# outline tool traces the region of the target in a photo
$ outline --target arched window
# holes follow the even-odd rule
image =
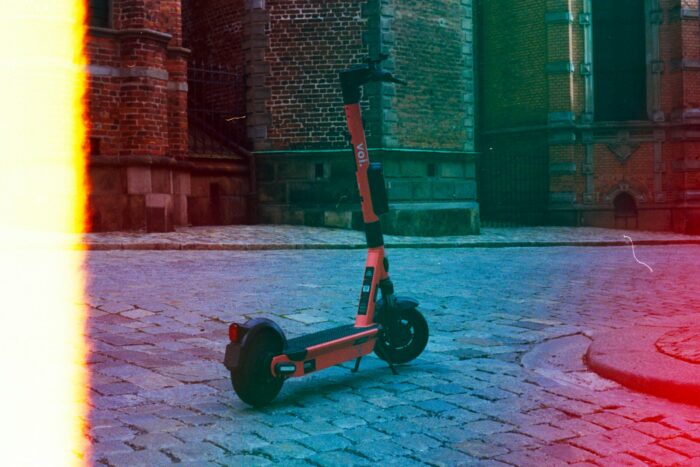
[[[88,25],[99,27],[111,27],[111,0],[89,0],[88,5]]]
[[[646,99],[646,20],[644,0],[593,0],[592,20],[593,36],[593,65],[595,121],[613,121],[642,120],[647,118]]]

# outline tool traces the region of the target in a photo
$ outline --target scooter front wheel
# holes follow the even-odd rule
[[[273,376],[270,369],[272,358],[282,352],[282,346],[277,337],[268,332],[261,332],[249,345],[244,354],[238,368],[231,372],[232,385],[239,398],[244,402],[255,407],[259,407],[268,404],[279,394],[283,384],[283,379]]]
[[[385,361],[397,364],[407,363],[418,357],[423,351],[428,343],[429,331],[427,323],[423,315],[416,308],[408,308],[400,312],[400,317],[396,325],[398,329],[387,330],[378,337],[374,350],[376,355],[381,359]]]

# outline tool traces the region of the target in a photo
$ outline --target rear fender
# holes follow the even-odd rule
[[[227,345],[224,362],[225,367],[232,371],[238,368],[240,364],[246,357],[246,350],[260,333],[269,332],[276,336],[279,340],[282,352],[286,347],[287,341],[283,331],[276,323],[271,320],[264,318],[255,318],[240,326],[243,330],[243,336],[240,342],[236,343],[232,342]]]
[[[278,336],[283,350],[287,345],[287,341],[283,331],[274,321],[266,318],[256,318],[246,322],[243,326],[247,329],[241,343],[241,348],[245,349],[249,342],[252,342],[255,337],[261,332],[268,330]]]

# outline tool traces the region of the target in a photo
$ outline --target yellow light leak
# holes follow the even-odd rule
[[[83,255],[76,247],[83,229],[85,200],[83,147],[85,136],[83,99],[85,91],[84,25],[85,6],[81,0],[0,0],[0,367],[0,466],[59,466],[87,464],[88,444],[85,437],[88,390],[86,361]]]

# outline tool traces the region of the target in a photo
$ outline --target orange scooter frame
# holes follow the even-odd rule
[[[359,300],[354,324],[337,327],[287,340],[283,332],[272,320],[254,319],[243,324],[233,323],[229,326],[229,343],[226,349],[224,364],[230,371],[234,390],[243,401],[254,406],[261,406],[271,401],[278,394],[285,379],[300,376],[355,359],[354,373],[358,370],[361,358],[373,351],[388,364],[395,374],[394,363],[405,363],[417,357],[425,348],[428,338],[428,327],[424,317],[417,309],[418,302],[409,298],[395,296],[393,286],[388,274],[389,264],[385,255],[383,238],[379,216],[389,210],[381,166],[370,162],[360,109],[361,86],[372,81],[403,83],[378,66],[387,56],[383,56],[376,60],[368,60],[362,65],[352,67],[340,73],[346,117],[357,168],[356,174],[368,247]]]

